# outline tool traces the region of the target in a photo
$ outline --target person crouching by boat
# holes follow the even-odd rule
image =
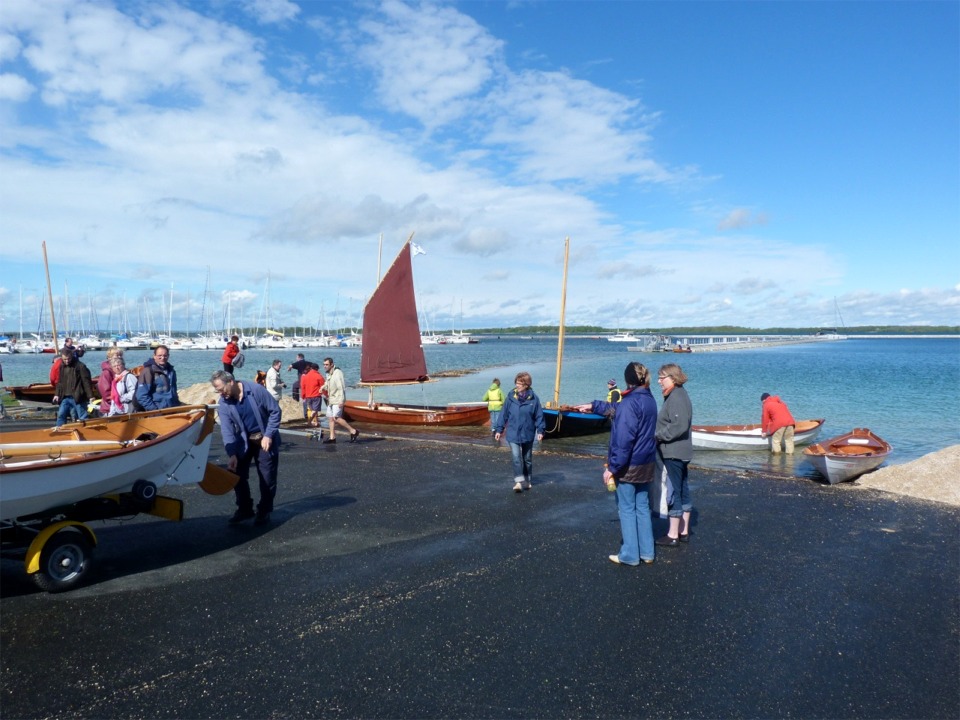
[[[227,469],[239,475],[235,491],[237,510],[228,522],[233,525],[255,517],[254,525],[266,525],[272,512],[276,493],[280,442],[279,429],[281,418],[280,406],[264,387],[254,382],[236,380],[232,374],[219,369],[211,377],[211,384],[219,395],[218,410],[223,443],[228,457]],[[250,463],[256,466],[259,479],[260,500],[255,513],[249,483]]]
[[[616,495],[621,528],[622,543],[618,554],[607,556],[611,562],[626,565],[652,564],[656,558],[649,499],[650,482],[654,479],[656,467],[656,445],[657,405],[650,391],[650,374],[648,369],[640,363],[632,362],[625,367],[624,376],[626,390],[618,393],[619,401],[596,401],[577,408],[583,412],[605,414],[615,405],[617,411],[613,414],[606,467],[603,474],[605,484],[613,479],[616,485]]]
[[[139,382],[135,398],[135,404],[136,410],[156,410],[180,405],[177,389],[177,378],[174,366],[168,362],[170,349],[164,345],[159,345],[154,349],[153,357],[146,361],[139,375]]]
[[[511,447],[514,477],[514,492],[519,493],[532,487],[532,455],[534,440],[538,442],[542,441],[545,425],[542,407],[539,399],[532,389],[532,378],[528,372],[519,372],[515,379],[515,388],[507,394],[502,413],[495,430],[494,438],[499,442],[506,426],[506,438]]]
[[[762,436],[771,438],[770,450],[776,454],[781,453],[781,444],[787,454],[792,454],[794,450],[794,441],[795,421],[786,404],[777,396],[772,396],[768,393],[763,393],[761,397],[762,407]]]
[[[126,369],[124,357],[122,351],[118,351],[110,360],[112,374],[115,379],[111,387],[110,394],[111,404],[108,415],[128,414],[134,411],[134,401],[138,384],[138,377]]]
[[[501,384],[499,378],[494,378],[490,386],[482,397],[482,401],[487,403],[490,417],[491,433],[495,435],[498,424],[500,420],[505,399],[505,396],[500,386]]]
[[[657,418],[656,435],[659,453],[667,472],[668,482],[668,505],[669,525],[668,534],[655,541],[658,546],[674,547],[689,540],[692,505],[688,482],[688,467],[693,455],[692,432],[692,404],[683,384],[689,380],[680,367],[672,362],[660,367],[658,379],[664,399]]]
[[[88,418],[87,405],[94,394],[90,372],[86,365],[77,358],[74,349],[64,346],[60,352],[60,370],[54,393],[53,403],[59,403],[56,425],[58,427],[64,424],[71,413],[76,413],[78,420],[84,420]]]

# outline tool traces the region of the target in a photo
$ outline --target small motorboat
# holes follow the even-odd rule
[[[694,448],[718,450],[749,450],[770,449],[770,436],[763,437],[761,424],[750,424],[748,425],[693,425],[692,430],[692,440]],[[825,419],[800,420],[795,424],[794,437],[794,445],[804,445],[813,441],[819,434]]]
[[[892,446],[867,428],[855,428],[850,432],[804,448],[804,456],[827,480],[831,484],[835,484],[853,479],[878,467],[883,464],[892,451]]]

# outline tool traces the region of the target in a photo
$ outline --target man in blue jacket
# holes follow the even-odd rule
[[[280,441],[279,430],[281,415],[280,406],[264,387],[256,383],[235,380],[231,373],[219,369],[211,377],[211,384],[220,396],[218,408],[223,444],[229,457],[227,468],[240,476],[235,489],[237,510],[229,522],[231,526],[255,517],[255,526],[268,523],[276,492]],[[256,464],[259,480],[260,500],[255,513],[249,483],[250,463]]]
[[[162,409],[180,405],[177,389],[177,380],[175,368],[169,361],[169,348],[164,345],[158,345],[154,350],[153,357],[146,361],[138,377],[138,384],[135,395],[135,411]]]

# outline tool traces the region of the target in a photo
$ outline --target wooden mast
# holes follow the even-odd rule
[[[562,368],[562,363],[565,334],[565,312],[569,250],[569,237],[566,237],[565,242],[564,258],[563,279],[558,344],[557,363],[555,381],[553,402],[552,407],[559,409],[560,405],[559,399]]]
[[[50,306],[51,320],[54,348],[55,353],[59,353],[59,346],[53,301],[52,291],[49,270],[45,240],[42,245],[47,285],[49,305]]]

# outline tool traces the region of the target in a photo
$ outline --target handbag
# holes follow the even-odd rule
[[[656,460],[656,470],[654,478],[650,485],[649,496],[651,511],[652,515],[662,518],[668,517],[668,502],[670,495],[670,486],[667,471],[658,449]]]

